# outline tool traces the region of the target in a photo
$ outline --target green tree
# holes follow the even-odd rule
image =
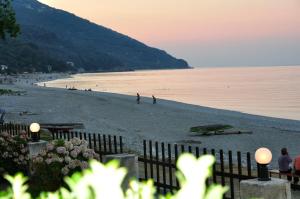
[[[0,0],[0,38],[5,39],[7,35],[11,37],[16,37],[20,31],[20,28],[18,24],[17,23],[15,13],[11,4],[11,0]]]

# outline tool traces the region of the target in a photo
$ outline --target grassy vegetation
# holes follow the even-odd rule
[[[198,133],[202,135],[211,135],[212,133],[219,132],[223,132],[225,130],[234,128],[232,127],[234,126],[223,124],[214,124],[212,125],[205,125],[193,127],[190,128],[190,131],[193,132]]]
[[[10,89],[0,89],[0,96],[3,95],[21,95],[22,92],[20,91],[14,91]]]
[[[53,138],[50,132],[48,131],[41,130],[40,133],[40,139],[43,140],[48,141],[48,142],[53,140]]]

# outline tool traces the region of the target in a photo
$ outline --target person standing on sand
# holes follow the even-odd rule
[[[153,100],[153,104],[156,104],[157,102],[157,100],[155,96],[153,94],[152,96]]]
[[[292,160],[288,153],[287,148],[282,148],[281,151],[281,156],[278,158],[279,172],[283,174],[287,174],[287,178],[289,182],[290,181],[292,180],[291,173],[292,175],[292,169],[290,165],[292,162]]]
[[[137,104],[140,104],[140,96],[138,92],[137,94],[137,100],[136,98]]]
[[[300,155],[299,155],[295,158],[294,163],[294,167],[295,173],[294,171],[295,175],[300,176]],[[299,178],[297,177],[294,178],[294,182],[296,185],[299,181]]]

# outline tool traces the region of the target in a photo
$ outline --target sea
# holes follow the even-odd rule
[[[158,99],[166,99],[191,104],[215,108],[238,111],[240,112],[286,119],[300,120],[300,66],[277,66],[275,67],[225,67],[203,68],[199,67],[191,69],[173,70],[152,70],[128,72],[96,73],[86,73],[74,75],[70,78],[54,80],[46,83],[47,87],[60,87],[58,88],[74,87],[78,89],[90,89],[96,91],[134,95],[138,92],[143,97],[150,97],[153,95]]]

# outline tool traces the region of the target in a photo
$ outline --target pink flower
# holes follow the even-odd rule
[[[45,160],[47,161],[46,162],[48,165],[52,163],[53,160],[49,158]]]
[[[66,152],[66,148],[64,147],[57,147],[56,151],[57,151],[58,154],[65,154]]]
[[[72,150],[74,151],[71,151],[70,156],[74,158],[77,158],[78,154],[76,150]]]
[[[47,145],[47,149],[48,151],[52,151],[54,149],[54,145],[50,143],[48,144]]]
[[[28,139],[28,135],[26,131],[22,130],[24,131],[21,131],[20,136],[21,139],[26,139],[24,140]]]

